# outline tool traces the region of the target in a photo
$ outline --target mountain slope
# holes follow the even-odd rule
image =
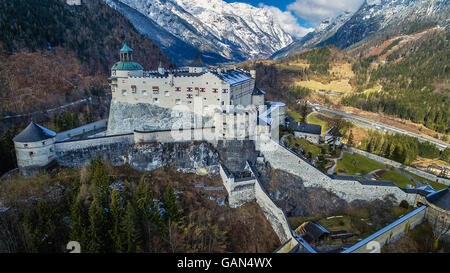
[[[309,33],[302,38],[292,43],[288,46],[274,53],[270,58],[276,60],[288,57],[305,50],[315,47],[319,43],[327,39],[333,35],[340,27],[350,19],[353,14],[352,12],[347,11],[334,18],[328,18],[322,21],[317,28],[313,31]]]
[[[313,31],[300,40],[296,41],[288,47],[277,52],[271,58],[278,59],[294,55],[300,51],[319,46],[334,45],[342,49],[357,47],[365,43],[369,43],[376,38],[376,42],[370,46],[379,44],[392,37],[402,34],[409,34],[440,25],[448,25],[449,21],[448,14],[450,13],[449,0],[366,0],[358,10],[352,14],[347,12],[339,16],[332,20],[327,19]]]
[[[250,58],[258,58],[270,56],[274,52],[286,46],[292,42],[292,37],[283,30],[270,10],[266,8],[256,8],[250,5],[241,3],[227,3],[221,0],[194,0],[189,2],[180,0],[120,0],[120,1],[151,19],[162,28],[169,32],[174,36],[207,54],[219,54],[227,60],[244,60]],[[112,0],[106,0],[109,4]]]
[[[17,114],[26,113],[50,108],[85,97],[92,87],[105,87],[110,68],[119,58],[119,50],[125,40],[135,51],[135,59],[147,68],[156,68],[160,60],[167,66],[174,66],[154,43],[137,32],[128,20],[102,1],[87,0],[80,6],[69,6],[64,1],[54,0],[30,1],[26,0],[17,0],[13,1],[0,1],[0,113]]]
[[[450,1],[446,0],[367,0],[361,7],[336,33],[326,40],[317,45],[334,45],[340,48],[346,48],[364,39],[369,38],[375,34],[379,34],[383,32],[391,34],[398,34],[402,33],[406,34],[443,23],[448,19],[449,5]]]

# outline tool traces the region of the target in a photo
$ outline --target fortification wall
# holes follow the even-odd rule
[[[267,219],[268,219],[279,238],[282,244],[290,240],[295,240],[292,234],[292,230],[289,224],[287,217],[281,208],[280,208],[274,203],[266,192],[257,178],[254,185],[256,201],[262,209]],[[250,165],[249,167],[253,176],[257,177],[256,173]]]
[[[110,136],[74,141],[57,142],[55,146],[57,161],[61,166],[76,167],[80,167],[86,165],[95,157],[100,156],[115,166],[122,165],[127,163],[134,168],[141,171],[150,171],[163,166],[170,166],[178,170],[186,172],[195,172],[201,170],[208,172],[215,172],[219,163],[219,156],[210,143],[202,142],[194,142],[190,141],[171,143],[164,143],[158,142],[134,144],[134,134],[125,134],[123,135]]]
[[[403,236],[407,232],[412,229],[419,224],[422,223],[425,218],[427,210],[427,206],[422,206],[404,216],[387,226],[368,237],[362,240],[356,244],[342,252],[345,253],[369,253],[373,251],[375,246],[373,242],[374,241],[378,243],[380,248],[387,244],[396,240]]]
[[[424,178],[433,181],[445,184],[446,185],[450,186],[450,179],[442,177],[437,176],[426,172],[412,167],[411,166],[407,166],[392,160],[373,154],[353,147],[346,147],[346,149],[350,152],[358,154],[378,162],[382,164],[389,165],[407,171]]]
[[[224,185],[228,193],[228,201],[230,207],[235,208],[240,206],[248,202],[251,202],[255,200],[255,187],[256,179],[253,177],[239,181],[237,181],[233,175],[229,171],[225,166],[221,164],[219,168],[219,173],[222,179]]]
[[[106,128],[107,127],[108,119],[104,119],[91,123],[69,130],[58,133],[57,133],[56,137],[56,141],[61,141],[65,139],[70,139],[71,137],[83,134],[87,132],[94,131],[102,128]]]
[[[127,135],[108,136],[89,139],[60,142],[55,143],[56,159],[59,165],[70,167],[80,167],[86,165],[95,157],[100,156],[104,159],[109,161],[111,164],[116,166],[125,164],[127,161],[127,156],[128,151],[133,144],[133,134],[125,134]]]
[[[357,180],[337,179],[332,179],[294,153],[273,140],[268,141],[260,144],[261,152],[264,156],[265,160],[269,162],[272,168],[279,169],[301,177],[305,187],[317,187],[326,189],[334,193],[339,197],[349,202],[356,200],[365,200],[370,201],[383,198],[385,196],[391,194],[396,197],[397,204],[402,200],[408,201],[408,203],[413,204],[415,199],[415,194],[406,193],[401,189],[391,183],[377,183],[373,185],[369,183],[365,184]]]
[[[219,172],[228,194],[229,205],[234,208],[255,200],[261,208],[266,218],[267,218],[278,237],[282,246],[281,251],[288,252],[299,244],[293,235],[286,216],[282,210],[273,202],[263,188],[258,179],[256,173],[248,162],[246,164],[247,170],[250,170],[252,176],[247,178],[237,180],[234,177],[225,166],[221,165]],[[292,243],[285,245],[289,241]]]

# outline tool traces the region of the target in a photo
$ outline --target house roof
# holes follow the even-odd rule
[[[332,128],[328,130],[325,134],[331,136],[338,137],[342,137],[342,135],[336,127],[332,127]]]
[[[253,95],[265,95],[265,92],[255,86],[253,91],[252,94]]]
[[[296,233],[303,237],[306,241],[310,242],[318,240],[319,238],[325,234],[329,234],[330,232],[325,228],[319,224],[314,222],[310,222],[308,221],[299,226],[295,231],[296,231]]]
[[[14,142],[35,142],[52,138],[56,136],[56,133],[38,124],[33,121],[31,121],[29,125],[21,132],[16,136],[13,139]]]
[[[312,134],[320,135],[321,133],[321,127],[320,125],[310,124],[298,122],[290,122],[289,125],[294,131],[299,132],[307,133]]]
[[[195,59],[191,62],[189,66],[194,67],[203,67],[205,66],[201,58],[200,53],[197,49],[197,53]]]
[[[447,188],[442,190],[431,194],[426,197],[426,198],[429,202],[434,204],[437,206],[446,210],[450,210],[450,192],[449,188]]]
[[[220,73],[214,72],[212,72],[222,80],[230,84],[230,86],[238,85],[247,81],[251,80],[252,78],[250,74],[240,69],[235,69],[237,70],[233,70],[225,71]]]

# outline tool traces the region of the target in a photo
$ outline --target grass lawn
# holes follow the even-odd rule
[[[348,79],[340,79],[338,80],[333,80],[328,83],[322,83],[318,81],[313,80],[305,81],[298,81],[295,83],[299,86],[308,88],[317,91],[322,89],[328,91],[333,91],[337,92],[348,93],[353,92],[353,88],[350,84]]]
[[[324,134],[330,127],[328,123],[326,121],[319,119],[316,113],[315,113],[308,116],[307,121],[308,123],[313,124],[320,125],[321,127],[321,133]]]
[[[416,184],[407,177],[395,171],[391,170],[389,170],[381,175],[381,180],[390,181],[394,182],[396,185],[402,188],[407,188],[409,184],[410,185],[416,186]]]
[[[301,122],[301,120],[302,116],[296,112],[295,112],[288,110],[287,109],[286,113],[293,118],[295,122]]]
[[[312,158],[314,158],[321,153],[321,148],[315,145],[310,143],[306,140],[301,138],[295,138],[291,136],[287,138],[287,146],[291,148],[294,148],[295,152],[298,149],[294,147],[298,146],[302,146],[306,156],[310,151],[312,155]]]
[[[426,183],[428,184],[436,190],[441,190],[447,188],[448,186],[444,184],[437,182],[429,180],[425,178],[419,176],[415,174],[408,172],[405,171],[407,174],[424,183]]]
[[[385,166],[375,161],[369,159],[360,155],[354,154],[344,153],[342,159],[338,161],[337,165],[335,169],[338,173],[345,174],[354,175],[358,173],[363,175],[377,169],[384,169]],[[345,172],[339,172],[343,170]]]

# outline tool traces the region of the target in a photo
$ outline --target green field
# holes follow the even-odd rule
[[[338,173],[345,174],[354,175],[358,173],[364,175],[374,170],[380,169],[384,169],[386,167],[379,163],[369,159],[360,155],[354,154],[344,153],[343,158],[339,160],[335,169]],[[343,170],[345,172],[339,172]]]
[[[390,181],[394,182],[396,185],[402,188],[407,188],[409,184],[410,185],[416,186],[416,184],[407,177],[395,171],[391,170],[388,171],[382,174],[380,178],[381,180]]]
[[[321,133],[323,134],[328,130],[330,129],[329,125],[326,121],[322,120],[316,116],[318,115],[316,114],[310,114],[307,119],[307,123],[319,125],[321,126]]]
[[[288,147],[293,148],[296,152],[298,146],[302,146],[306,156],[310,151],[312,155],[312,158],[314,158],[321,153],[321,148],[315,145],[310,143],[306,140],[301,138],[295,138],[291,136],[287,138],[286,142],[285,142]]]
[[[405,171],[407,174],[424,183],[426,183],[428,184],[436,190],[441,190],[447,188],[448,186],[444,184],[437,182],[429,180],[425,178],[419,176],[415,174],[408,172]]]
[[[299,114],[295,112],[288,110],[287,109],[286,113],[293,118],[295,122],[301,122],[301,120],[302,116]]]

